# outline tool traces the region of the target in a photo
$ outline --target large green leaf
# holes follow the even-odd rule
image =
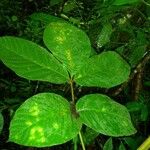
[[[114,5],[120,5],[133,4],[141,1],[139,0],[115,0],[113,4]]]
[[[130,135],[135,133],[136,131],[133,126],[131,122],[130,116],[128,111],[126,107],[112,100],[112,99],[105,95],[99,94],[90,94],[80,98],[76,105],[77,110],[83,123],[90,127],[96,131],[101,133],[105,135],[114,136],[125,136]]]
[[[72,75],[76,73],[82,65],[85,60],[90,56],[91,50],[90,42],[88,37],[83,31],[68,23],[59,21],[58,22],[54,22],[49,24],[46,28],[44,32],[44,40],[45,44],[51,51],[64,65],[67,69]]]
[[[1,132],[1,131],[3,127],[4,122],[2,114],[0,112],[0,134]]]
[[[127,80],[130,73],[130,67],[116,52],[108,51],[109,52],[104,52],[99,55],[96,55],[90,58],[89,59],[86,64],[82,67],[79,73],[75,76],[75,80],[79,85],[86,86],[93,86],[104,87],[109,88],[118,85]]]
[[[14,71],[20,76],[31,80],[36,80],[47,81],[55,83],[65,83],[67,80],[68,76],[67,71],[64,70],[62,65],[55,59],[53,55],[50,54],[47,50],[32,42],[19,38],[13,37],[9,37],[5,36],[7,37],[1,37],[0,40],[0,58],[6,66],[7,66]]]
[[[80,120],[75,118],[71,113],[69,102],[67,102],[67,100],[60,96],[56,94],[50,93],[41,93],[43,94],[38,94],[30,98],[23,103],[16,112],[11,122],[10,129],[10,133],[9,140],[22,145],[40,147],[50,146],[59,144],[64,143],[73,138],[79,133],[81,126]]]

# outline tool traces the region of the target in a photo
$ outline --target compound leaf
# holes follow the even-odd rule
[[[127,136],[135,133],[136,131],[133,126],[131,122],[131,119],[128,111],[126,107],[112,100],[112,99],[105,95],[99,94],[90,94],[80,98],[76,105],[76,108],[80,116],[81,120],[84,124],[98,132],[99,132],[105,135],[112,136]]]
[[[75,75],[75,80],[79,85],[86,86],[95,86],[109,88],[120,84],[127,80],[129,76],[130,72],[130,67],[116,52],[108,51],[109,52],[104,52],[99,55],[92,56],[92,57],[88,59],[88,60],[78,73],[78,74]]]
[[[73,76],[79,69],[84,63],[89,56],[90,56],[91,50],[90,42],[88,36],[81,30],[70,24],[66,22],[59,21],[57,22],[53,22],[49,24],[46,28],[44,32],[44,42],[45,44],[50,50],[57,59],[59,59],[71,74]]]
[[[23,145],[27,146],[42,147],[55,145],[64,143],[73,138],[79,133],[81,126],[80,120],[72,116],[69,103],[67,100],[60,96],[56,94],[50,93],[43,93],[35,95],[24,102],[19,108],[16,112],[11,122],[10,128],[10,132],[9,141],[10,141]]]
[[[6,36],[7,37],[1,37],[0,40],[0,58],[6,66],[7,66],[11,69],[18,75],[22,77],[26,78],[30,80],[36,80],[47,81],[55,83],[64,83],[67,81],[68,75],[67,71],[63,69],[63,66],[45,49],[34,43],[30,41],[19,38]]]

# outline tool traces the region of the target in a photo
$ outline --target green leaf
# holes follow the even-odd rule
[[[3,127],[4,121],[2,114],[0,112],[0,134],[1,132]]]
[[[142,109],[141,110],[141,117],[140,115],[141,121],[146,121],[148,118],[149,113],[147,105],[143,105]]]
[[[112,138],[109,138],[104,145],[103,150],[113,150],[113,147]]]
[[[121,142],[119,146],[119,150],[126,150],[126,149],[123,143]]]
[[[112,99],[105,95],[99,94],[90,94],[80,98],[76,105],[77,110],[80,116],[81,120],[84,124],[98,132],[99,132],[105,135],[112,136],[127,136],[135,133],[136,131],[133,126],[131,122],[131,119],[128,111],[126,107],[112,100]]]
[[[87,145],[91,144],[99,134],[99,133],[92,129],[88,127],[86,127],[86,129],[84,133],[83,132],[84,143]]]
[[[50,0],[50,5],[53,6],[58,4],[64,1],[62,0]]]
[[[150,88],[150,81],[145,81],[144,84],[145,86],[149,86]]]
[[[110,23],[108,23],[104,25],[99,35],[98,34],[97,46],[100,47],[104,46],[106,44],[110,41],[110,39],[113,29],[112,31],[112,27]]]
[[[128,102],[126,105],[127,109],[128,107],[129,112],[132,112],[141,111],[143,104],[137,101],[131,101],[133,102]]]
[[[5,36],[7,37],[1,37],[0,40],[0,58],[6,66],[7,66],[11,69],[18,75],[22,77],[26,78],[30,80],[35,80],[48,81],[54,83],[65,83],[67,80],[68,76],[67,71],[63,69],[62,65],[45,49],[38,45],[30,41],[19,38],[13,37],[9,37]]]
[[[64,22],[61,22],[57,21],[59,22],[54,22],[49,24],[46,28],[44,32],[44,41],[45,45],[49,48],[55,57],[59,59],[71,74],[71,75],[75,74],[84,63],[89,56],[90,56],[91,50],[90,42],[88,37],[83,31],[68,23]]]
[[[32,13],[34,14],[30,15],[30,18],[37,21],[41,21],[43,23],[47,25],[51,22],[60,21],[65,21],[62,19],[57,17],[44,13]]]
[[[16,112],[11,122],[10,128],[10,132],[9,141],[11,141],[17,143],[21,145],[39,147],[43,147],[55,145],[64,143],[70,140],[76,136],[79,132],[81,128],[81,125],[80,120],[72,116],[69,103],[67,100],[60,96],[56,94],[52,93],[41,93],[43,94],[38,94],[30,98],[23,103]]]
[[[69,13],[71,11],[75,9],[78,9],[78,6],[76,2],[71,0],[68,0],[65,4],[63,8],[63,12],[65,13]]]
[[[140,0],[115,0],[113,4],[114,5],[123,5],[132,4],[140,2]]]
[[[108,51],[109,52],[104,52],[98,55],[96,55],[90,58],[89,59],[86,64],[82,67],[80,71],[75,77],[75,79],[76,83],[82,86],[95,86],[109,88],[120,84],[124,82],[128,79],[130,72],[130,67],[116,52]]]

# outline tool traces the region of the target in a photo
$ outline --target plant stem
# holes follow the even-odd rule
[[[72,103],[75,104],[75,98],[73,86],[73,81],[71,77],[70,82],[71,93],[72,99]],[[80,131],[79,133],[79,137],[81,142],[82,148],[84,150],[86,150],[85,147],[81,133]]]
[[[71,90],[72,102],[74,105],[75,103],[75,99],[73,86],[73,81],[74,80],[70,79],[70,84]]]
[[[80,131],[79,133],[79,137],[81,142],[82,148],[84,150],[86,150],[85,147],[81,133]]]

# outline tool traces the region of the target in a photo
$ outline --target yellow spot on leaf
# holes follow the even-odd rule
[[[31,126],[32,124],[32,122],[31,121],[27,121],[24,123],[28,126]]]
[[[56,123],[53,123],[53,127],[56,129],[60,128],[59,127],[58,123],[54,122]]]
[[[66,56],[69,63],[70,67],[74,67],[74,64],[73,64],[71,51],[69,48],[66,52]]]
[[[47,140],[46,139],[44,135],[44,131],[42,127],[36,126],[38,127],[33,127],[30,132],[29,139],[30,140],[35,140],[39,143],[43,143]]]
[[[106,110],[106,108],[104,106],[102,109],[102,112],[105,112]]]
[[[38,116],[40,112],[39,109],[38,105],[36,103],[35,106],[32,107],[29,111],[29,113],[33,116]]]
[[[63,44],[63,43],[65,39],[64,37],[58,36],[57,38],[56,36],[56,40],[59,44]]]
[[[44,137],[41,138],[41,143],[42,143],[46,142],[46,138]]]

